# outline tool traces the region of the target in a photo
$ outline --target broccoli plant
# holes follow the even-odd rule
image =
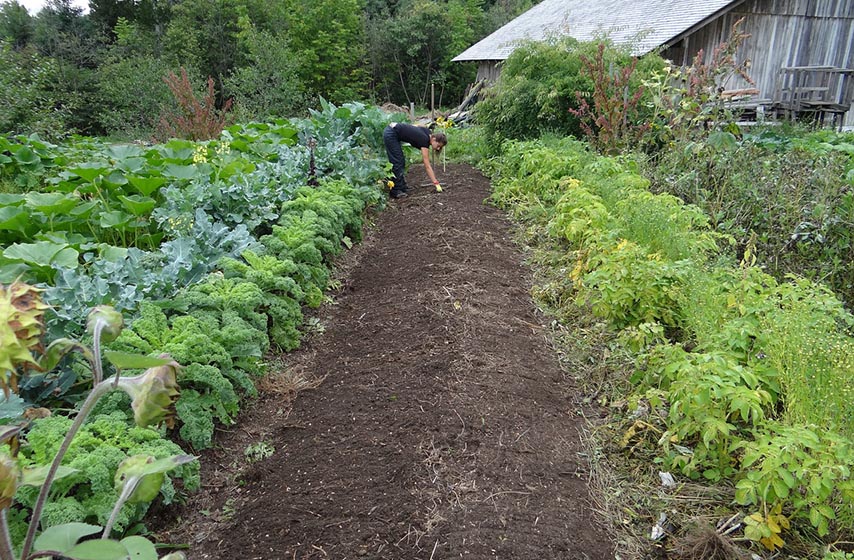
[[[73,351],[81,352],[91,363],[93,387],[82,404],[51,462],[46,468],[22,469],[17,460],[18,436],[23,426],[11,425],[0,428],[0,442],[9,443],[9,451],[0,452],[0,560],[13,560],[16,556],[7,521],[7,515],[19,486],[28,485],[40,487],[20,551],[20,560],[54,557],[80,559],[96,557],[104,559],[158,558],[153,543],[141,537],[134,536],[118,541],[109,538],[122,506],[127,503],[151,501],[159,492],[167,471],[194,460],[191,455],[175,455],[159,459],[147,455],[137,455],[127,458],[118,468],[115,483],[119,496],[104,527],[82,523],[67,523],[47,528],[37,536],[45,506],[54,481],[70,475],[72,470],[61,466],[70,445],[99,400],[112,391],[121,390],[130,395],[135,424],[141,427],[163,423],[172,424],[173,405],[179,393],[176,377],[179,366],[168,354],[155,358],[113,352],[104,354],[116,369],[115,375],[105,379],[100,344],[119,337],[123,324],[122,315],[111,307],[101,306],[90,311],[86,329],[93,339],[92,349],[72,339],[57,339],[45,349],[42,344],[44,306],[36,289],[18,281],[7,287],[0,285],[0,363],[3,390],[7,397],[17,386],[19,376],[29,370],[49,370],[54,368],[63,356]],[[140,376],[122,376],[121,369],[146,369]],[[180,553],[167,556],[173,559],[184,557]],[[99,533],[101,538],[88,538]]]

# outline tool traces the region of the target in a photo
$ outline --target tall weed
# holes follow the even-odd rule
[[[836,430],[854,436],[854,341],[849,330],[854,323],[854,317],[844,309],[838,299],[825,288],[802,279],[792,283],[781,284],[775,291],[776,305],[762,318],[758,345],[769,363],[779,371],[782,388],[785,394],[785,419],[792,423],[812,424]]]
[[[173,96],[177,107],[173,110],[165,109],[161,114],[158,135],[163,141],[175,137],[198,141],[210,140],[218,137],[227,124],[228,118],[227,114],[233,101],[227,100],[221,109],[217,107],[216,97],[213,78],[208,77],[206,93],[201,100],[197,97],[186,70],[181,67],[179,76],[172,71],[163,79]]]
[[[751,242],[755,244],[757,263],[780,280],[792,272],[830,285],[847,302],[854,302],[854,195],[851,191],[851,180],[846,178],[852,160],[845,152],[800,148],[760,142],[760,135],[729,146],[714,146],[706,142],[690,142],[660,155],[658,159],[642,162],[643,174],[651,179],[653,192],[668,192],[700,208],[708,215],[711,226],[717,232],[732,236],[740,252]]]

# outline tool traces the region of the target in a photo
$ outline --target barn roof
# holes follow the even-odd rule
[[[631,46],[633,54],[640,55],[651,51],[689,30],[719,15],[731,6],[741,3],[740,0],[544,0],[538,4],[455,57],[453,61],[494,60],[503,60],[507,58],[520,40],[542,40],[554,34],[571,36],[580,40],[591,40],[605,34],[617,44]]]

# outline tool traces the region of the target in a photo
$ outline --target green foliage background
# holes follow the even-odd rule
[[[0,5],[0,83],[3,93],[0,133],[36,133],[53,141],[72,134],[105,135],[120,139],[150,139],[162,112],[174,102],[161,78],[184,67],[200,91],[209,76],[215,81],[218,106],[232,101],[236,120],[267,120],[274,117],[301,116],[321,98],[337,103],[358,100],[379,103],[430,105],[434,87],[436,105],[456,105],[474,78],[474,65],[449,62],[458,53],[536,3],[532,0],[289,0],[274,2],[259,0],[197,0],[157,1],[91,0],[86,14],[67,0],[51,0],[34,16],[15,0]]]

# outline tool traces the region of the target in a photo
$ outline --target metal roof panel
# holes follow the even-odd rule
[[[693,26],[707,19],[729,6],[740,2],[735,0],[544,0],[452,59],[456,61],[489,60],[505,60],[521,40],[543,40],[553,35],[564,36],[568,35],[583,41],[606,35],[616,44],[629,46],[634,54],[638,55],[650,52]]]

